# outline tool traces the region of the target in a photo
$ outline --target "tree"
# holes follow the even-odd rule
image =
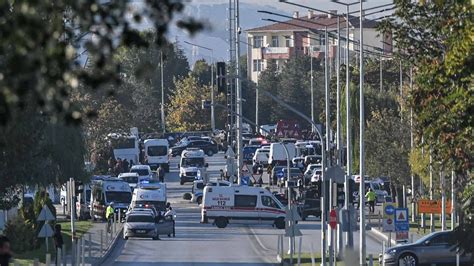
[[[263,90],[272,93],[273,95],[277,95],[280,85],[280,76],[275,61],[269,61],[266,69],[261,72],[259,76],[259,81],[257,86]],[[275,123],[275,110],[276,112],[275,104],[272,99],[271,99],[264,94],[260,92],[259,95],[259,123],[263,125],[264,124]]]
[[[367,128],[365,141],[366,147],[366,167],[368,176],[390,176],[391,184],[400,189],[402,185],[408,183],[407,179],[410,175],[410,170],[408,160],[408,155],[410,148],[410,139],[407,123],[400,119],[396,111],[389,109],[384,109],[380,111],[376,111],[371,114],[371,118],[367,123]]]
[[[414,117],[418,139],[423,138],[425,143],[431,146],[434,161],[439,162],[444,169],[453,169],[456,174],[456,188],[462,194],[467,185],[472,182],[473,154],[474,148],[472,140],[474,136],[473,123],[474,99],[473,95],[474,59],[472,55],[474,51],[474,42],[472,42],[472,33],[474,29],[474,8],[471,2],[466,0],[434,1],[415,3],[408,0],[398,0],[396,4],[395,15],[399,18],[384,22],[381,27],[384,31],[391,31],[401,57],[410,62],[415,70],[415,85],[410,97],[410,103],[414,113]],[[471,245],[462,240],[457,242],[468,252],[473,252],[472,240],[474,236],[472,219],[461,219],[461,226],[457,229],[458,239],[471,239]],[[464,218],[469,216],[460,213]]]
[[[2,19],[0,23],[0,33],[2,37],[0,43],[0,72],[2,76],[0,80],[0,123],[4,125],[11,120],[14,107],[24,108],[27,103],[32,104],[45,115],[65,117],[67,122],[80,122],[84,115],[70,104],[69,92],[80,84],[85,84],[87,88],[98,88],[107,83],[118,80],[119,63],[114,59],[118,46],[133,46],[146,47],[153,44],[137,32],[136,28],[145,20],[155,27],[154,44],[160,45],[164,43],[169,23],[174,19],[174,15],[182,11],[184,7],[180,1],[163,0],[142,2],[141,8],[131,9],[128,1],[114,1],[104,4],[100,1],[72,1],[68,0],[46,1],[21,1],[2,1],[0,8]],[[193,33],[201,29],[203,25],[188,17],[176,21],[177,26]],[[81,51],[87,51],[89,66],[92,71],[85,71],[79,59]],[[26,102],[27,95],[35,99],[30,102]]]
[[[210,88],[207,86],[200,86],[196,78],[190,75],[188,77],[182,80],[177,80],[175,83],[176,91],[172,94],[168,107],[167,123],[170,130],[178,132],[189,131],[195,131],[210,130],[210,111],[206,110],[202,110],[202,100],[209,100]]]

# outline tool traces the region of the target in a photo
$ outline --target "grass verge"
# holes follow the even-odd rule
[[[41,246],[37,249],[14,255],[15,261],[21,265],[32,265],[35,259],[39,259],[39,261],[44,263],[46,258],[46,243],[44,239],[40,239]],[[66,246],[66,250],[70,253],[71,245],[71,226],[70,222],[59,222],[62,228],[63,239]],[[80,238],[83,235],[91,228],[92,224],[90,221],[76,221],[75,224],[76,236]],[[55,254],[54,249],[54,243],[50,237],[49,239],[49,253]],[[52,259],[54,257],[52,254]]]

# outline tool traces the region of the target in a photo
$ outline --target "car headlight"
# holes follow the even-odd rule
[[[397,249],[391,249],[389,250],[385,253],[393,255],[394,254],[397,252]]]

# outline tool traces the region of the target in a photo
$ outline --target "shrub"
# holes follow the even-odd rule
[[[39,247],[39,243],[36,236],[36,232],[37,232],[34,228],[34,223],[27,221],[20,215],[15,218],[11,220],[6,224],[4,233],[10,240],[12,250],[16,253],[20,253],[38,248]]]
[[[184,193],[183,195],[183,199],[186,200],[191,200],[192,199],[192,195],[189,193]]]

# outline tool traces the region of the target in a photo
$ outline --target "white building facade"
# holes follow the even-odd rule
[[[319,59],[323,59],[325,51],[325,36],[324,32],[327,24],[329,47],[328,55],[332,65],[336,57],[337,43],[337,12],[333,10],[331,15],[325,14],[316,14],[310,11],[306,16],[300,17],[298,12],[295,12],[292,19],[285,22],[276,23],[265,26],[247,30],[247,43],[248,41],[247,61],[248,77],[257,84],[260,73],[267,67],[269,61],[273,60],[279,69],[290,57],[301,55],[309,55]],[[364,21],[364,49],[378,53],[390,54],[392,51],[392,42],[390,34],[381,34],[376,30],[377,22],[368,19]],[[359,18],[350,16],[349,21],[349,50],[352,56],[354,50],[358,51],[359,33]],[[346,22],[345,15],[340,15],[339,19],[341,39],[341,60],[345,60],[346,34]]]

